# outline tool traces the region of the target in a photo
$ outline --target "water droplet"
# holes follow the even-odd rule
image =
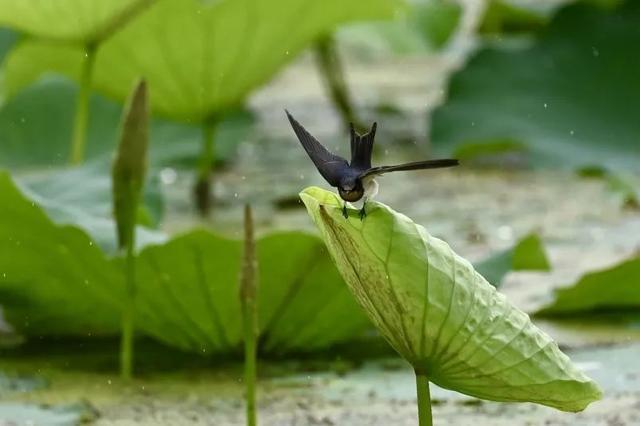
[[[238,193],[236,193],[238,192],[234,193],[234,198],[238,198]]]
[[[498,228],[497,233],[499,238],[503,240],[511,240],[513,237],[513,231],[511,227],[509,226],[503,225]]]
[[[592,52],[594,57],[598,57],[599,55],[599,51],[596,47],[592,47]]]
[[[107,382],[108,385],[111,385],[112,383],[111,379],[108,379]]]
[[[174,183],[177,179],[177,172],[172,168],[163,168],[160,172],[160,179],[162,183],[166,185],[170,185]]]
[[[575,132],[573,131],[575,130],[570,130],[569,134],[570,132],[570,136],[571,134],[573,136]]]
[[[547,105],[549,104],[545,103],[543,105],[545,109],[549,106]]]

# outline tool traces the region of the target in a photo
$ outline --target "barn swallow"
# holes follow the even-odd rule
[[[361,221],[366,215],[365,205],[368,199],[372,199],[378,193],[378,184],[375,178],[385,173],[391,172],[451,167],[459,164],[457,159],[442,159],[418,161],[391,166],[382,166],[372,167],[371,160],[377,124],[374,122],[371,129],[368,133],[361,135],[356,132],[352,123],[350,129],[351,162],[329,151],[285,110],[290,123],[298,139],[323,178],[332,186],[337,188],[340,196],[345,202],[343,206],[343,217],[348,218],[346,202],[355,202],[364,198],[360,214]]]

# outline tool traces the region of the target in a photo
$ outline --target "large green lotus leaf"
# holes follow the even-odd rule
[[[633,311],[640,312],[640,257],[636,256],[612,267],[599,271],[589,273],[585,275],[573,285],[556,291],[556,297],[553,302],[536,313],[541,316],[559,316],[584,315],[611,312],[624,312]]]
[[[104,93],[119,100],[125,99],[134,81],[142,75],[149,84],[151,104],[154,111],[169,117],[189,121],[200,121],[225,109],[239,105],[251,90],[264,83],[285,63],[318,37],[333,30],[337,25],[349,21],[390,17],[398,5],[398,0],[354,0],[350,1],[330,0],[320,2],[305,0],[222,0],[208,3],[197,0],[164,0],[155,4],[124,28],[102,44],[98,53],[94,73],[94,86]],[[21,44],[8,56],[5,68],[5,93],[12,94],[47,71],[54,71],[78,79],[83,52],[77,48],[44,41],[32,40]]]
[[[142,10],[154,0],[16,0],[0,0],[0,26],[8,27],[40,37],[59,41],[88,42],[103,38],[131,16]]]
[[[449,40],[457,28],[462,14],[462,7],[456,2],[449,0],[428,0],[416,2],[410,2],[405,14],[397,14],[392,21],[378,22],[372,22],[350,25],[339,31],[339,39],[341,43],[347,46],[348,52],[358,55],[377,53],[383,55],[391,53],[396,54],[422,54],[443,47]]]
[[[391,346],[416,368],[440,386],[481,398],[500,401],[530,401],[568,411],[579,411],[601,396],[597,385],[575,367],[552,339],[533,324],[527,315],[514,307],[464,259],[454,253],[446,243],[429,235],[425,229],[381,203],[368,202],[368,216],[361,222],[355,209],[349,209],[349,219],[342,217],[342,201],[333,193],[313,187],[302,192],[301,197],[321,233],[334,260],[353,294]]]
[[[0,301],[11,324],[28,336],[90,336],[118,333],[120,308],[125,296],[122,258],[108,259],[98,246],[79,228],[53,223],[38,204],[24,196],[6,173],[0,173],[0,220]],[[205,231],[194,231],[161,244],[147,246],[136,257],[136,326],[139,331],[173,346],[201,353],[231,354],[239,349],[242,338],[238,280],[242,245],[240,241],[223,238]],[[264,351],[274,353],[313,351],[358,336],[369,326],[369,322],[346,289],[321,240],[314,236],[297,232],[281,232],[258,239],[260,324]]]
[[[49,217],[57,223],[74,225],[84,229],[106,253],[114,253],[118,248],[112,210],[111,180],[108,173],[109,163],[105,161],[93,161],[82,166],[73,168],[48,170],[23,174],[19,180],[24,193],[46,210]],[[163,202],[158,178],[149,179],[138,215],[138,224],[148,227],[158,226],[163,210]],[[167,238],[162,234],[139,226],[137,244],[139,248],[148,244],[162,242]]]
[[[552,14],[560,4],[552,2],[528,3],[498,0],[490,0],[487,4],[479,28],[480,33],[490,33],[488,34],[501,33],[528,32],[538,30],[548,23]]]
[[[18,37],[18,36],[15,32],[10,30],[6,28],[0,28],[0,63],[3,60],[7,52],[12,48]]]
[[[149,247],[142,251],[137,262],[138,294],[138,313],[147,332],[165,342],[189,350],[208,353],[224,353],[240,348],[242,332],[238,281],[242,246],[240,241],[222,238],[205,231],[193,231],[162,245]],[[266,236],[257,241],[257,254],[259,262],[259,318],[263,347],[268,352],[312,351],[357,336],[370,324],[346,289],[322,243],[317,237],[293,231]]]
[[[73,83],[65,79],[45,77],[8,100],[0,106],[0,167],[21,170],[64,165],[68,164],[71,134],[77,89]],[[201,149],[201,127],[157,118],[151,121],[151,140],[150,165],[152,169],[168,166],[182,167],[188,164],[193,164]],[[109,162],[116,147],[117,131],[121,114],[121,106],[98,95],[91,97],[91,113],[88,126],[87,143],[87,161],[100,159],[105,163]],[[217,127],[216,136],[216,153],[219,160],[227,160],[233,157],[238,143],[246,139],[252,130],[253,118],[246,110],[228,112]]]
[[[636,113],[640,108],[640,58],[636,48],[640,43],[640,1],[627,1],[623,6],[610,12],[581,2],[561,10],[535,40],[521,48],[511,46],[486,48],[479,51],[466,67],[452,78],[447,102],[435,111],[432,117],[432,139],[435,152],[454,154],[471,152],[493,154],[498,146],[511,147],[512,154],[532,165],[574,168],[589,165],[601,165],[614,169],[625,168],[638,171],[640,166],[640,123]]]
[[[84,233],[77,228],[54,224],[36,204],[23,196],[6,173],[0,172],[0,193],[2,198],[0,212],[0,302],[9,321],[17,328],[27,334],[36,336],[68,334],[86,336],[116,333],[119,324],[118,301],[123,294],[120,277],[98,246]]]
[[[479,262],[474,264],[474,268],[492,285],[499,287],[505,275],[511,271],[549,271],[551,268],[542,242],[540,238],[537,234],[529,234],[521,239],[512,247],[506,250],[496,253],[485,259]]]
[[[370,327],[370,323],[351,295],[332,261],[322,240],[315,236],[299,232],[288,232],[268,235],[258,240],[257,247],[260,274],[259,295],[260,325],[263,332],[261,347],[270,352],[309,351],[325,347],[335,342],[344,341],[357,336]]]
[[[68,164],[73,117],[77,90],[71,82],[48,78],[40,80],[0,106],[0,166],[15,170]],[[90,159],[111,154],[116,146],[120,107],[114,103],[95,96],[91,100],[92,115],[89,120],[87,139],[87,155]]]

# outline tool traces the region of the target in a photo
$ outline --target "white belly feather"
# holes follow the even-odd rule
[[[372,175],[371,177],[365,177],[362,182],[364,189],[364,195],[365,199],[372,199],[378,194],[379,185]]]

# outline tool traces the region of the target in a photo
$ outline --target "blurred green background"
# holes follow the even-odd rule
[[[562,345],[605,388],[606,399],[573,424],[631,424],[639,415],[640,303],[640,3],[632,1],[373,0],[212,0],[0,0],[0,304],[4,318],[0,322],[0,394],[10,402],[0,404],[0,422],[42,418],[36,424],[73,424],[85,420],[111,425],[123,420],[144,424],[242,424],[239,384],[242,336],[238,290],[243,205],[252,204],[258,231],[260,354],[263,360],[264,424],[412,424],[411,392],[404,393],[406,368],[373,330],[342,282],[296,194],[307,185],[326,186],[297,142],[284,115],[285,108],[336,153],[347,155],[348,122],[364,127],[379,122],[374,163],[385,164],[422,158],[455,156],[463,163],[458,169],[384,176],[378,199],[409,216],[446,241]],[[110,165],[117,143],[122,104],[140,76],[148,82],[151,111],[149,169],[137,227],[138,378],[132,385],[116,379],[119,323],[125,292],[112,212]],[[506,404],[485,403],[441,391],[436,409],[453,423],[522,424],[533,419],[553,424],[576,420],[540,407],[528,413]]]

